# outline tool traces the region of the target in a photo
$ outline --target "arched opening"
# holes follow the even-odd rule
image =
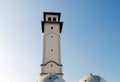
[[[48,21],[51,21],[51,17],[48,17]]]
[[[52,63],[51,66],[52,67],[53,67]]]
[[[53,16],[53,21],[56,22],[56,18],[54,17]]]

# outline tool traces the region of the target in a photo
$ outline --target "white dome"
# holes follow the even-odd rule
[[[40,77],[37,81],[38,82],[65,82],[61,75],[51,74],[46,74],[48,75],[44,75]]]
[[[81,81],[78,82],[108,82],[105,80],[101,77],[97,75],[94,75],[90,73],[90,74],[86,76],[79,80]]]

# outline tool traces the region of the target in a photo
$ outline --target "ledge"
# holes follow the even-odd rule
[[[41,64],[41,66],[44,66],[51,62],[52,62],[59,66],[64,66],[61,64],[59,64],[54,61],[49,61],[44,64]]]

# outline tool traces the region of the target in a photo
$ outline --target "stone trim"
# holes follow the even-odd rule
[[[40,73],[40,75],[44,75],[49,74],[51,73]],[[61,75],[65,75],[62,73],[56,73],[54,74]]]
[[[44,64],[41,64],[41,66],[44,66],[51,62],[52,62],[59,66],[64,66],[61,64],[59,64],[54,61],[49,61]]]

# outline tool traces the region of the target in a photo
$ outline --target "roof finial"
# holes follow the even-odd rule
[[[93,78],[93,74],[91,73],[90,74]]]

